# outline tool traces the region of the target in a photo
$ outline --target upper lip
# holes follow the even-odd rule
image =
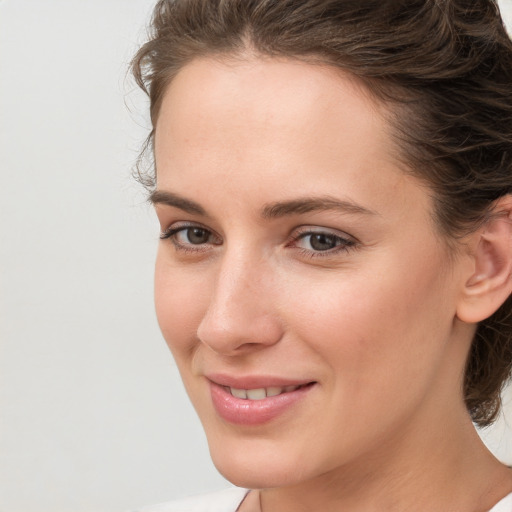
[[[301,379],[287,378],[276,376],[255,375],[237,376],[222,374],[205,374],[206,378],[216,384],[223,386],[239,389],[255,389],[273,387],[298,386],[308,384],[314,381],[307,379]]]

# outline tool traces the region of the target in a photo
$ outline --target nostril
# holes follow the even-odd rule
[[[220,308],[214,303],[198,327],[196,334],[198,339],[217,353],[229,354],[253,351],[276,343],[284,336],[279,319],[274,316],[258,311],[258,307],[235,307],[228,311],[224,308]]]

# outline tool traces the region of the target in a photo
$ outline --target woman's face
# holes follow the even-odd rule
[[[163,236],[158,249],[155,284],[156,308],[161,330],[177,362],[187,390],[203,424],[215,464],[228,479],[241,486],[262,487],[289,485],[372,461],[387,457],[405,442],[418,442],[463,409],[460,385],[469,332],[455,319],[464,263],[447,257],[447,250],[434,225],[429,191],[399,168],[390,131],[380,108],[353,79],[327,67],[293,61],[251,58],[245,61],[195,60],[182,69],[166,91],[156,130],[157,191],[153,197]]]

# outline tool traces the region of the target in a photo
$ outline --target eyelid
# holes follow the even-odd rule
[[[284,247],[297,250],[301,252],[303,256],[310,259],[318,257],[332,257],[340,253],[348,251],[357,248],[360,244],[356,238],[344,231],[332,228],[306,225],[295,228]],[[160,239],[170,241],[176,250],[193,253],[198,253],[211,250],[212,245],[221,245],[223,242],[222,238],[212,229],[198,222],[184,221],[179,221],[173,223],[166,229],[160,233]],[[334,238],[337,242],[335,246],[326,250],[310,249],[300,247],[296,245],[299,241],[315,234],[322,234]],[[194,228],[198,228],[207,232],[210,239],[206,242],[197,244],[179,241],[176,235],[179,233]]]
[[[351,241],[355,243],[359,242],[355,237],[344,231],[339,230],[334,228],[330,228],[318,226],[307,225],[298,227],[292,234],[292,238],[296,239],[304,236],[310,234],[328,234],[326,235],[337,237],[344,240]]]
[[[360,244],[356,238],[343,231],[335,229],[316,226],[302,226],[293,233],[291,242],[287,243],[287,247],[294,249],[299,250],[303,256],[309,259],[327,257],[333,257],[341,253],[346,253],[351,250],[358,248]],[[314,235],[317,234],[324,234],[330,237],[336,238],[340,243],[332,248],[323,251],[294,246],[294,244],[310,235]]]
[[[196,228],[203,229],[211,233],[216,236],[217,236],[215,232],[210,228],[198,222],[184,221],[177,221],[179,222],[174,222],[168,227],[160,231],[160,238],[163,239],[168,238],[174,234],[182,230],[189,228]]]
[[[214,245],[219,245],[222,243],[222,239],[218,236],[216,232],[209,228],[198,222],[183,221],[171,223],[171,225],[160,233],[160,240],[170,240],[176,249],[179,250],[191,252],[199,252],[207,250],[207,246]],[[175,236],[179,233],[188,229],[192,229],[195,228],[201,229],[209,233],[210,236],[213,237],[214,241],[201,244],[184,243],[177,240]]]

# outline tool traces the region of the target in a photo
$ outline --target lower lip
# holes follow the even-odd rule
[[[236,398],[224,387],[214,383],[210,382],[211,395],[214,408],[221,418],[230,423],[238,425],[260,425],[268,422],[276,418],[303,399],[314,385],[308,385],[291,392],[286,392],[279,395],[258,400],[253,400]]]

